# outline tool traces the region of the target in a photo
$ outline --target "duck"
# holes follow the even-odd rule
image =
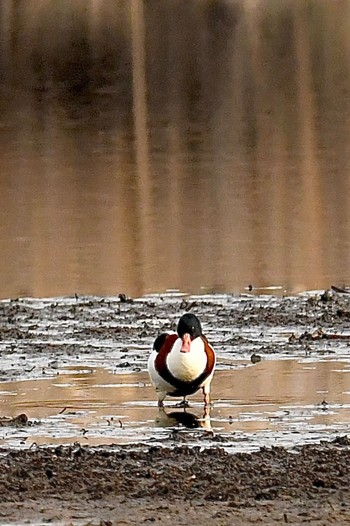
[[[159,335],[154,341],[153,348],[148,360],[148,371],[152,385],[155,389],[158,399],[158,406],[163,408],[165,396],[178,397],[183,397],[182,405],[187,406],[186,397],[195,393],[201,388],[203,394],[205,407],[210,405],[210,387],[216,364],[216,356],[214,350],[203,333],[199,318],[194,313],[185,313],[179,320],[177,327],[177,332],[166,332]]]

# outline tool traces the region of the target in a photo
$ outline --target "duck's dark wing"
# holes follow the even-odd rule
[[[169,335],[168,333],[162,333],[156,338],[153,345],[153,349],[157,351],[155,352],[160,352],[160,351],[163,346],[165,342],[165,341]]]

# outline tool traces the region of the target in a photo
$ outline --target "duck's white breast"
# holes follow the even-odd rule
[[[203,340],[199,337],[191,341],[190,352],[180,352],[182,341],[180,338],[176,340],[171,351],[167,357],[167,365],[170,372],[178,379],[182,381],[192,381],[198,377],[205,369],[207,362],[207,357]]]

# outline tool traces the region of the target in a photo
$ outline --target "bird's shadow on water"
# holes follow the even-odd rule
[[[163,407],[161,407],[156,418],[156,422],[157,426],[162,427],[181,427],[189,429],[203,428],[207,430],[211,430],[210,411],[204,408],[204,412],[200,417],[194,413],[189,411],[185,408],[182,410],[176,410],[166,409]]]

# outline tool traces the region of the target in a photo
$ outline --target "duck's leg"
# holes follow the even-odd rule
[[[210,414],[211,408],[210,404],[206,404],[204,407],[203,417],[203,421],[204,419],[205,421],[209,419],[209,423],[210,421]]]
[[[167,394],[162,391],[157,391],[158,403],[158,407],[164,407],[164,403],[163,403],[166,396],[166,395]]]
[[[206,385],[208,386],[203,386],[202,389],[204,398],[204,402],[205,406],[210,405],[210,385]]]

